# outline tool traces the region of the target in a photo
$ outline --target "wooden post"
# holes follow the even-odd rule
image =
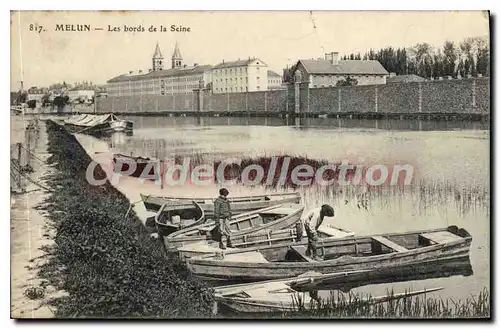
[[[22,152],[21,154],[22,150],[22,143],[17,143],[18,151],[18,163],[20,168],[21,166],[21,160]]]
[[[21,151],[22,147],[22,143],[17,143],[18,149],[18,182],[17,180],[19,190],[22,191],[23,191],[22,182],[21,165],[21,157],[22,155]]]
[[[26,165],[29,169],[30,166],[31,150],[31,132],[34,130],[30,129],[27,129],[29,130],[26,130],[27,135],[26,138]]]
[[[376,85],[375,90],[375,112],[378,112],[378,88]]]
[[[264,102],[264,111],[267,112],[267,91],[264,91],[264,99],[265,97]]]
[[[164,187],[163,172],[163,160],[160,160],[159,165],[160,169],[159,170],[160,179],[161,189],[165,188]]]

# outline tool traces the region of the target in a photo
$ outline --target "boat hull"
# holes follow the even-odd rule
[[[285,259],[288,252],[292,249],[290,245],[284,247],[278,246],[271,246],[263,248],[249,248],[244,251],[235,252],[226,254],[222,260],[212,256],[207,257],[201,256],[192,258],[187,261],[189,270],[194,274],[200,277],[213,280],[233,280],[254,281],[286,278],[300,275],[308,271],[315,271],[321,273],[331,273],[366,270],[382,269],[386,267],[417,265],[422,262],[433,260],[461,258],[469,255],[472,237],[467,236],[454,241],[410,249],[402,252],[391,252],[367,256],[343,256],[333,259],[311,262],[295,262],[285,261],[271,262],[264,258],[263,253],[269,258],[280,259]],[[318,248],[341,248],[345,245],[351,247],[354,240],[370,243],[371,236],[347,238],[326,241]]]
[[[287,193],[283,194],[273,194],[244,198],[229,198],[231,205],[231,211],[233,215],[239,214],[276,205],[287,203],[299,203],[301,199],[300,194],[296,193]],[[166,197],[147,195],[141,195],[141,197],[145,206],[148,211],[156,212],[165,201],[191,200],[196,201],[205,212],[205,216],[213,216],[214,208],[214,198],[182,198]],[[268,200],[265,199],[267,196]]]
[[[196,202],[184,203],[186,202],[174,202],[172,203],[165,203],[158,212],[155,217],[155,224],[159,235],[163,237],[173,233],[181,229],[187,229],[204,223],[205,219],[204,213],[203,211]],[[174,224],[170,219],[175,215],[179,215],[180,222]],[[185,217],[193,218],[186,220]]]
[[[231,241],[235,241],[235,245],[241,244],[246,240],[252,240],[253,235],[263,233],[267,235],[271,232],[286,229],[293,227],[300,221],[304,208],[296,204],[283,204],[269,207],[255,211],[241,214],[233,218],[229,223],[232,232],[231,237]],[[164,240],[167,251],[175,251],[180,247],[194,243],[211,239],[210,235],[206,235],[196,234],[201,230],[208,232],[215,228],[215,223],[211,222],[189,230],[180,231]],[[247,224],[247,228],[239,227],[243,226],[245,222],[249,222],[256,216],[265,214],[269,215],[276,214],[280,214],[286,211],[283,217],[273,220],[261,225]]]
[[[237,248],[264,247],[271,245],[286,245],[292,243],[299,245],[307,244],[307,237],[302,237],[299,239],[297,231],[294,227],[288,229],[271,231],[259,232],[252,235],[245,235],[231,238],[232,247]],[[191,244],[187,243],[183,246],[177,248],[180,259],[184,261],[193,257],[221,252],[216,242],[211,243],[207,241],[200,241]],[[318,230],[319,238],[327,238],[334,237],[341,238],[354,235],[354,232],[333,228],[329,228],[330,231],[328,235],[323,233]],[[335,234],[331,234],[331,231],[335,231]]]
[[[116,132],[131,132],[133,129],[133,122],[131,121],[118,119],[114,114],[97,115],[91,114],[84,114],[71,117],[64,121],[64,125],[70,132],[77,133],[96,134],[94,135],[108,134]]]
[[[115,172],[124,173],[131,177],[148,179],[153,180],[157,179],[158,166],[158,162],[156,161],[138,157],[133,157],[120,154],[115,154],[113,158]],[[130,173],[128,173],[130,166],[136,167],[134,171]]]

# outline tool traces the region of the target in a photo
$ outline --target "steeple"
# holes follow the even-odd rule
[[[174,50],[172,57],[172,68],[181,68],[182,66],[182,56],[179,49],[178,42],[176,42]]]
[[[163,58],[158,42],[157,42],[154,54],[152,60],[153,67],[153,71],[158,71],[163,69]]]

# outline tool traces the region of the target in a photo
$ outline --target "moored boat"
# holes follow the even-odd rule
[[[133,122],[131,121],[119,119],[115,114],[104,114],[100,115],[90,114],[80,114],[69,118],[64,121],[65,127],[70,131],[78,133],[99,134],[116,132],[131,131],[133,130]]]
[[[286,312],[290,312],[313,309],[316,306],[321,304],[320,296],[309,289],[316,287],[316,283],[320,283],[326,280],[339,282],[347,278],[361,274],[370,270],[362,270],[364,271],[343,272],[332,274],[323,274],[314,272],[310,273],[306,273],[300,276],[287,279],[274,280],[262,282],[231,285],[214,288],[214,294],[216,302],[214,309],[215,313],[221,304],[236,312],[245,313]],[[407,291],[401,293],[389,293],[383,296],[357,296],[353,298],[352,294],[343,294],[338,291],[336,300],[332,301],[339,307],[348,307],[355,303],[358,305],[374,304],[386,302],[406,297],[410,297],[442,290],[442,287],[426,289],[411,292]]]
[[[232,248],[228,248],[228,250],[232,250],[234,248],[247,248],[251,247],[275,245],[280,244],[295,243],[302,244],[307,241],[307,237],[302,237],[302,233],[297,231],[296,227],[292,227],[288,229],[272,231],[267,230],[258,232],[251,235],[244,235],[232,237],[231,240]],[[177,248],[180,260],[186,260],[192,257],[203,255],[220,253],[222,251],[218,246],[218,242],[205,240],[192,243],[186,243],[182,246]],[[330,237],[341,238],[354,235],[354,232],[348,230],[326,225],[322,225],[318,230],[318,237],[321,238],[331,238]]]
[[[127,173],[128,176],[140,178],[145,178],[155,180],[157,177],[156,173],[158,172],[159,165],[158,161],[152,160],[149,158],[128,156],[123,154],[114,154],[113,157],[114,167],[114,171],[122,173]],[[134,171],[130,173],[129,172],[131,165]]]
[[[239,250],[232,250],[220,255],[207,255],[190,258],[187,262],[189,270],[196,275],[207,279],[224,280],[243,280],[254,281],[284,278],[296,276],[311,270],[323,273],[333,273],[371,269],[377,269],[392,266],[404,266],[432,260],[460,258],[468,255],[472,239],[468,232],[455,226],[445,228],[403,233],[396,233],[349,237],[338,239],[323,239],[318,242],[318,251],[323,260],[319,261],[312,260],[305,254],[306,246],[292,244],[247,248]]]
[[[191,227],[202,224],[205,220],[204,211],[197,203],[192,201],[193,202],[170,202],[163,204],[155,217],[155,222],[158,232],[162,236],[166,236],[178,230]]]
[[[234,216],[228,224],[231,234],[231,244],[241,245],[245,244],[245,239],[251,240],[253,235],[265,232],[266,236],[268,232],[281,230],[294,227],[300,220],[304,207],[297,204],[284,204],[273,206]],[[212,239],[211,232],[215,227],[215,222],[209,222],[202,225],[182,230],[164,239],[167,250],[174,251],[179,247],[198,242]]]
[[[287,203],[299,203],[301,199],[300,193],[295,192],[289,192],[285,193],[275,193],[263,195],[236,197],[229,197],[231,204],[231,210],[232,214],[238,214],[268,207],[275,205]],[[196,201],[204,210],[206,216],[213,216],[215,198],[179,198],[168,196],[161,196],[145,195],[141,194],[142,201],[148,211],[157,211],[165,201]]]

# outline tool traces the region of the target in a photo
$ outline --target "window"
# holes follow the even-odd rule
[[[258,67],[256,68],[257,72],[260,72],[260,68]]]
[[[258,82],[260,79],[260,77],[257,77]]]
[[[260,86],[257,86],[257,90],[260,90]]]

